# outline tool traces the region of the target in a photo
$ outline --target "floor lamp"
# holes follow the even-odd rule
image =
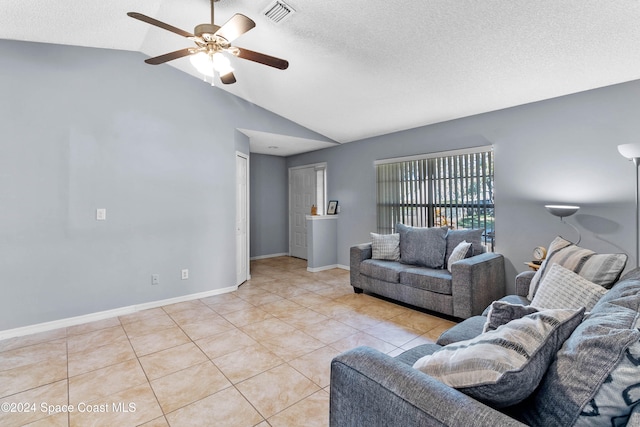
[[[636,177],[635,182],[636,186],[635,207],[636,205],[635,216],[635,223],[636,227],[635,234],[636,264],[637,268],[640,264],[640,259],[639,261],[640,251],[639,235],[640,221],[639,202],[640,198],[639,175],[638,171],[640,163],[640,143],[633,143],[627,144],[618,145],[618,150],[621,155],[633,161],[636,168]]]
[[[573,244],[578,245],[581,240],[581,234],[579,230],[573,225],[563,220],[563,218],[570,216],[576,213],[580,208],[579,206],[563,205],[545,205],[545,208],[553,215],[559,217],[561,222],[570,226],[577,232],[578,236],[578,240]]]

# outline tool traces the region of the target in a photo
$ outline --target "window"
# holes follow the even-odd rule
[[[485,230],[484,241],[490,251],[494,248],[494,169],[493,152],[491,147],[479,147],[474,149],[462,150],[408,158],[376,161],[377,187],[377,216],[379,233],[393,233],[397,223],[420,227],[447,226],[451,228],[480,228]]]

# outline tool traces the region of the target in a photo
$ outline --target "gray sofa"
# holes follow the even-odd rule
[[[479,335],[486,319],[483,315],[467,319],[444,333],[436,344],[421,345],[394,358],[367,347],[359,347],[337,356],[331,363],[330,422],[331,427],[384,426],[456,426],[591,425],[640,426],[640,354],[634,353],[638,350],[638,313],[640,309],[640,269],[635,269],[624,276],[600,300],[569,337],[546,371],[539,386],[528,399],[510,408],[495,409],[456,390],[412,367],[416,360],[439,349],[443,345]],[[616,381],[622,378],[637,384],[625,388],[626,398],[635,399],[625,404],[631,408],[630,416],[609,420],[583,417],[600,416],[599,410],[606,411],[606,405],[596,405],[603,394],[599,394],[600,388],[617,386]],[[519,274],[516,283],[517,294],[503,298],[509,302],[529,304],[525,297],[533,272]],[[626,356],[633,362],[632,371],[617,377],[621,371],[612,371],[612,363],[620,364]],[[572,393],[582,393],[582,403],[578,404]],[[625,333],[628,348],[619,343]],[[625,325],[615,324],[623,318],[627,319]],[[607,362],[606,352],[613,361]]]
[[[393,261],[372,259],[372,243],[365,243],[350,247],[350,280],[355,292],[368,291],[389,298],[429,310],[462,319],[482,313],[487,305],[505,295],[505,280],[504,259],[502,255],[494,253],[481,253],[452,264],[451,272],[446,268],[430,268]]]

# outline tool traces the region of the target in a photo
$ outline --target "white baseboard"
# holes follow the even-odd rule
[[[274,254],[262,255],[259,256],[251,257],[250,260],[257,260],[271,258],[285,256],[289,256],[289,253],[278,253]]]
[[[338,264],[333,264],[335,265],[329,265],[315,268],[307,267],[307,271],[312,272],[318,272],[331,269],[338,268]]]
[[[172,298],[134,305],[103,311],[47,322],[17,328],[0,331],[0,340],[37,333],[44,332],[56,329],[105,319],[134,313],[140,311],[186,301],[232,292],[238,289],[238,285],[225,288],[219,289],[181,296]]]
[[[337,267],[344,270],[350,271],[350,266],[342,265],[338,264]]]

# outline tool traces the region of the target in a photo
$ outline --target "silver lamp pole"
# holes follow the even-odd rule
[[[640,212],[639,208],[640,196],[639,173],[640,157],[640,143],[634,143],[632,144],[626,144],[618,145],[618,150],[621,155],[633,161],[634,165],[636,166],[635,183],[636,187],[635,204],[635,224],[636,226],[635,235],[636,267],[640,266],[640,244],[639,240],[640,222]]]

